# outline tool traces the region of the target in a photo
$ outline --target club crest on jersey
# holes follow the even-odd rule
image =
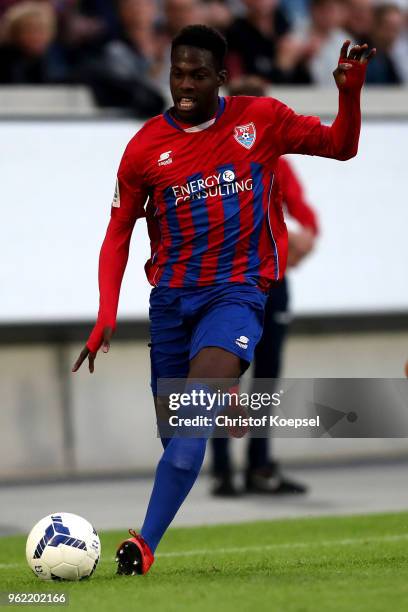
[[[255,125],[252,121],[251,123],[244,125],[234,127],[234,137],[238,143],[245,147],[246,149],[250,149],[253,145],[256,139],[256,130]]]

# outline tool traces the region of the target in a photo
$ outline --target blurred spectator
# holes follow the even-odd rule
[[[348,10],[346,16],[345,29],[354,41],[358,44],[367,43],[370,38],[370,35],[373,24],[373,19],[374,13],[372,0],[348,0],[347,5]]]
[[[117,13],[117,4],[116,0],[55,0],[55,4],[57,8],[60,20],[63,40],[70,50],[72,61],[77,61],[86,54],[92,52],[101,48],[105,42],[118,36],[119,30],[119,25]]]
[[[107,47],[122,45],[124,49],[123,51],[135,56],[144,62],[148,71],[155,62],[157,55],[157,51],[155,27],[157,21],[158,15],[156,4],[150,0],[118,0],[117,4],[120,24],[121,27],[120,38]]]
[[[398,4],[382,4],[375,7],[374,12],[374,18],[370,45],[375,47],[377,51],[376,55],[370,63],[367,69],[367,75],[366,82],[369,84],[386,85],[397,85],[403,83],[403,76],[399,70],[397,60],[393,57],[393,53],[402,35],[404,24],[404,15]]]
[[[160,56],[160,60],[156,66],[155,79],[162,91],[167,91],[169,87],[169,75],[171,62],[170,57],[171,41],[174,37],[183,27],[197,23],[203,23],[207,24],[207,16],[206,9],[203,3],[198,0],[163,0],[163,14],[161,23],[157,33],[158,52]]]
[[[158,59],[157,42],[155,32],[155,26],[157,18],[157,10],[156,3],[149,0],[118,0],[118,10],[121,34],[118,38],[105,44],[100,53],[83,61],[78,72],[78,79],[91,86],[98,104],[102,106],[129,108],[139,117],[147,117],[160,113],[164,105],[164,101],[152,79]]]
[[[60,46],[56,42],[56,15],[52,6],[44,2],[23,2],[10,7],[4,14],[2,20],[2,44],[0,48],[0,83],[17,84],[33,84],[52,83],[64,81],[67,74],[65,59]]]
[[[169,43],[174,36],[184,27],[196,23],[205,23],[205,14],[204,5],[197,0],[163,0],[163,28],[167,35]]]
[[[17,4],[21,4],[22,0],[0,0],[0,17],[12,6]],[[42,2],[40,1],[48,2],[48,0],[32,0],[35,1]]]
[[[22,0],[0,0],[0,19],[4,12],[5,12],[14,4],[21,1]]]
[[[205,23],[225,32],[229,46],[227,65],[232,78],[247,75],[255,75],[267,82],[282,84],[332,84],[332,72],[338,61],[339,48],[347,37],[358,43],[367,42],[377,48],[377,55],[368,68],[367,82],[377,84],[397,84],[408,81],[408,41],[407,14],[402,7],[403,0],[348,0],[0,0],[0,83],[47,83],[78,82],[90,85],[99,105],[130,108],[142,118],[160,112],[168,91],[171,40],[182,27],[195,23]]]
[[[302,59],[303,48],[290,33],[290,25],[279,5],[278,0],[242,0],[247,10],[245,16],[236,18],[226,33],[229,49],[227,63],[231,76],[235,77],[244,74],[255,74],[269,81],[277,83],[310,83],[310,77]]]
[[[305,56],[308,58],[308,63],[313,82],[319,85],[328,85],[332,84],[332,72],[337,65],[341,46],[346,39],[350,37],[344,28],[347,16],[347,3],[341,0],[311,0],[310,23],[308,28],[303,34]]]
[[[267,87],[267,83],[261,78],[257,76],[253,75],[238,77],[231,80],[228,84],[228,92],[230,96],[238,96],[242,95],[259,97],[266,96]]]
[[[308,19],[310,7],[310,0],[281,0],[281,6],[289,20],[294,27],[298,27],[304,23]]]
[[[215,28],[223,32],[230,26],[233,20],[233,15],[228,3],[221,0],[206,0],[203,7],[205,15],[205,23],[210,26]]]
[[[393,49],[392,53],[392,57],[394,61],[398,71],[398,73],[401,77],[404,83],[408,83],[408,13],[408,1],[405,6],[404,19],[404,27],[402,35],[398,39]]]

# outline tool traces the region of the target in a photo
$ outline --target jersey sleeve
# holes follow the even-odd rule
[[[144,206],[146,202],[148,189],[143,178],[141,147],[133,140],[128,145],[122,157],[118,170],[115,190],[110,217],[120,219],[125,223],[134,223],[137,219],[145,216]]]
[[[335,120],[331,126],[323,125],[318,117],[300,115],[281,102],[274,100],[274,119],[273,124],[276,141],[281,155],[292,153],[321,156],[341,160],[348,160],[357,154],[361,123],[360,94],[365,75],[366,65],[354,60],[346,60],[354,66],[347,75],[347,84],[339,89],[339,109]]]
[[[289,215],[298,221],[303,227],[311,229],[316,236],[318,232],[318,224],[317,217],[312,207],[307,203],[301,183],[290,163],[285,158],[279,158],[277,169],[277,175],[278,181],[282,194],[283,201],[287,208]]]
[[[99,283],[99,309],[96,323],[87,342],[88,349],[95,354],[103,342],[103,331],[105,327],[111,327],[113,331],[116,326],[116,319],[121,285],[128,259],[131,236],[137,219],[145,216],[144,206],[148,196],[148,188],[144,182],[142,161],[140,148],[134,139],[129,144],[121,160],[118,172],[115,191],[111,209],[111,217],[100,252],[98,277]]]

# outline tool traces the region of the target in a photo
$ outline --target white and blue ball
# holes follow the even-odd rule
[[[33,528],[28,537],[26,547],[26,557],[29,566],[37,577],[44,580],[78,580],[90,577],[96,569],[101,553],[101,546],[99,537],[93,526],[83,518],[75,514],[63,512],[57,512],[40,520]]]

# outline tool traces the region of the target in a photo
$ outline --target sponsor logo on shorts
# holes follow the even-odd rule
[[[239,347],[243,349],[247,349],[248,348],[249,338],[245,337],[247,336],[241,336],[235,340],[235,342]]]

